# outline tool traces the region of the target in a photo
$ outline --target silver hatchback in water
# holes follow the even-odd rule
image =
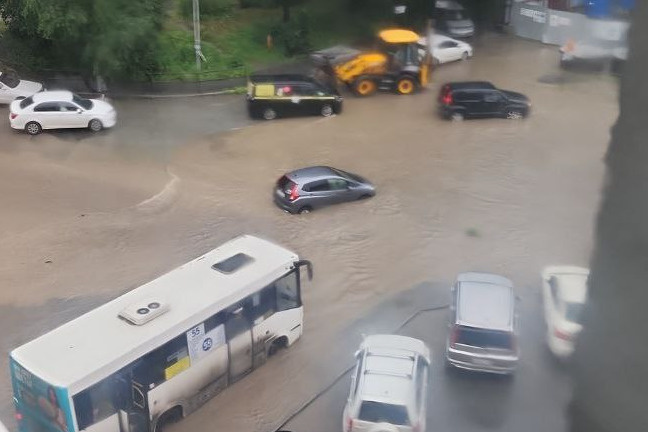
[[[327,166],[314,166],[296,170],[285,174],[277,182],[273,194],[275,203],[284,210],[290,213],[307,213],[317,208],[343,202],[354,201],[375,196],[375,188],[370,182],[360,176]]]
[[[504,277],[487,273],[468,272],[460,274],[452,288],[452,298],[450,307],[449,332],[446,345],[446,356],[448,364],[459,368],[477,371],[505,374],[514,373],[519,359],[519,350],[517,342],[518,327],[517,298],[514,293],[512,282]]]

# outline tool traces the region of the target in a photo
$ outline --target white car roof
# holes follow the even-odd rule
[[[585,303],[587,295],[587,282],[589,275],[589,270],[583,267],[571,266],[549,266],[542,271],[545,278],[555,277],[558,283],[557,287],[560,298],[566,302],[575,303]]]
[[[45,91],[34,94],[33,97],[34,102],[37,103],[49,101],[72,101],[73,97],[73,93],[69,91],[61,90],[55,91]]]
[[[365,337],[360,347],[360,350],[365,349],[369,351],[381,350],[381,352],[385,352],[385,350],[396,352],[408,351],[422,356],[429,360],[430,354],[428,347],[421,341],[417,339],[405,336],[395,335],[387,335],[379,334]]]
[[[451,41],[455,42],[459,44],[466,44],[465,42],[443,35],[436,33],[435,32],[432,36],[432,41],[434,45],[437,45],[443,42],[447,41]],[[419,40],[419,44],[423,45],[427,45],[427,38],[422,36]]]
[[[365,338],[360,347],[366,351],[363,374],[363,382],[360,389],[360,399],[365,400],[406,405],[414,404],[415,386],[415,369],[417,356],[424,357],[429,363],[429,349],[422,341],[412,338],[395,335],[375,335]]]

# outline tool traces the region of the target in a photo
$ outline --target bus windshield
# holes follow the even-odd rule
[[[27,432],[73,432],[73,424],[67,391],[49,384],[32,374],[12,359],[11,364],[11,375],[17,411],[23,416],[19,423],[19,430]]]

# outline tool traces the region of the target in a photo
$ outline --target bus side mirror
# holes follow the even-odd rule
[[[306,266],[307,273],[309,282],[313,277],[313,271],[312,264],[310,261],[306,260],[300,260],[294,263],[296,268],[300,268],[304,266]]]

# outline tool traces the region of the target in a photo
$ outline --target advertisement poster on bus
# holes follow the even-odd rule
[[[220,325],[206,332],[205,331],[204,323],[193,328],[187,332],[187,339],[190,359],[192,364],[196,363],[213,351],[216,348],[225,344],[225,334],[224,325]]]
[[[20,421],[21,431],[40,432],[71,432],[74,428],[67,392],[65,389],[53,386],[48,384],[31,373],[12,360],[11,365],[12,382],[19,415],[22,419]]]

